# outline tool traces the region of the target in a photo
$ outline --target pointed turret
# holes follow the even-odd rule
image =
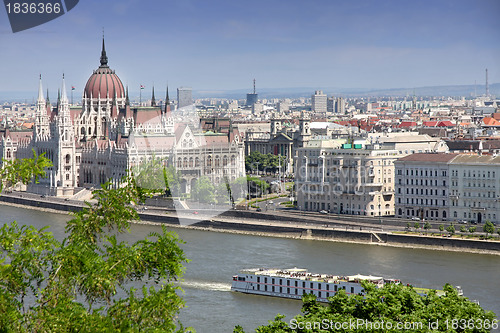
[[[47,87],[46,98],[46,106],[49,106],[50,105],[49,92],[48,88]]]
[[[129,97],[128,88],[128,84],[126,87],[126,96],[125,105],[130,105]]]
[[[65,76],[63,73],[62,84],[61,101],[61,103],[68,103],[68,99],[66,91],[65,80]]]
[[[154,90],[154,84],[152,88],[152,93],[151,106],[153,107],[157,106],[156,105]]]
[[[105,45],[104,36],[103,37],[102,44],[102,48],[100,60],[101,67],[108,67],[108,60],[105,49]]]
[[[41,104],[45,104],[45,99],[43,95],[42,80],[42,76],[40,73],[39,80],[39,86],[38,97],[37,102]]]
[[[166,89],[166,94],[165,109],[165,113],[168,113],[170,110],[170,100],[169,98],[168,83]]]

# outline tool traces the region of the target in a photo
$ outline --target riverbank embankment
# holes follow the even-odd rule
[[[263,236],[281,237],[308,240],[328,241],[367,244],[375,246],[385,246],[475,253],[500,255],[500,241],[455,238],[424,235],[394,233],[360,226],[360,223],[340,225],[326,225],[314,219],[293,215],[247,211],[229,210],[218,216],[211,216],[195,215],[183,214],[182,225],[175,211],[152,209],[142,210],[139,214],[143,223],[166,224],[172,227]],[[84,203],[76,201],[67,201],[55,198],[44,200],[33,195],[16,193],[11,195],[0,195],[0,201],[7,204],[54,212],[67,213],[80,210],[84,207]]]

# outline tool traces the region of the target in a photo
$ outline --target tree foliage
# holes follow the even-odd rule
[[[495,231],[495,227],[492,222],[488,220],[489,221],[486,221],[483,227],[483,231],[486,233],[486,237],[488,237],[488,234],[493,234]]]
[[[119,189],[112,189],[109,183],[103,185],[101,189],[94,192],[95,205],[90,205],[73,215],[66,228],[67,237],[60,243],[44,228],[38,230],[32,226],[20,226],[15,222],[3,226],[0,230],[0,332],[141,332],[146,331],[163,332],[184,331],[182,325],[177,322],[177,315],[184,304],[182,298],[176,294],[178,289],[173,283],[183,274],[183,265],[187,260],[178,244],[182,242],[164,227],[161,233],[152,233],[146,238],[131,244],[120,239],[121,234],[128,232],[130,221],[139,220],[134,206],[144,198],[144,190],[139,188],[133,178],[127,178]],[[138,291],[129,285],[135,281],[141,281],[142,289]]]
[[[26,184],[32,181],[38,183],[39,178],[45,176],[47,168],[52,166],[52,162],[44,156],[45,152],[39,155],[38,156],[33,148],[33,158],[25,159],[18,159],[11,161],[7,160],[3,160],[2,167],[0,170],[0,193],[5,188],[11,188],[20,183]]]
[[[245,159],[245,167],[247,172],[254,173],[261,172],[267,174],[269,173],[274,174],[278,172],[280,164],[283,171],[284,170],[285,162],[285,157],[271,154],[262,154],[257,151],[252,151]]]
[[[444,295],[438,296],[437,291],[429,291],[426,296],[420,296],[413,287],[396,284],[386,284],[382,289],[368,282],[362,282],[367,296],[355,295],[348,296],[342,289],[329,299],[328,305],[324,306],[317,302],[315,296],[310,294],[303,296],[302,314],[296,316],[288,323],[284,321],[284,316],[278,315],[267,325],[256,328],[256,333],[297,332],[399,332],[403,331],[414,332],[490,332],[483,326],[487,322],[494,325],[495,315],[492,311],[485,311],[477,304],[458,294],[456,290],[449,284],[444,286]],[[463,325],[463,322],[453,322],[457,319],[462,320],[466,323],[473,322],[476,328],[482,323],[483,327],[473,330],[463,330],[456,326]],[[398,327],[398,323],[413,325],[411,329]],[[238,325],[233,332],[243,333],[243,329]],[[380,329],[374,329],[377,324]]]
[[[173,165],[165,166],[163,161],[159,158],[153,157],[152,159],[142,163],[135,167],[133,170],[134,177],[139,187],[139,188],[152,190],[157,193],[162,193],[166,196],[171,197],[180,195],[180,175]]]

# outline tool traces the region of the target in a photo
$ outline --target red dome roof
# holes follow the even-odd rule
[[[121,81],[114,71],[107,67],[100,66],[92,75],[89,79],[85,87],[85,93],[87,98],[93,97],[94,98],[99,98],[97,97],[106,98],[108,95],[111,99],[115,97],[115,93],[117,98],[125,98],[125,90],[123,85]]]
[[[88,80],[84,91],[87,98],[106,98],[109,96],[111,99],[115,97],[120,98],[125,98],[126,95],[124,87],[121,81],[115,72],[108,67],[108,59],[106,55],[105,47],[103,38],[102,51],[100,61],[101,64]]]

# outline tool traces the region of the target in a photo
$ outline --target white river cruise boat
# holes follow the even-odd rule
[[[328,297],[334,296],[337,291],[344,290],[348,294],[357,294],[364,295],[365,291],[360,283],[366,280],[381,288],[388,283],[396,283],[400,285],[401,281],[396,279],[386,279],[382,277],[361,275],[343,276],[310,273],[305,269],[298,268],[284,269],[269,269],[257,268],[243,270],[237,275],[233,276],[233,280],[231,290],[244,293],[279,297],[297,299],[301,299],[303,294],[314,294],[319,302],[328,302]],[[421,295],[426,295],[431,289],[419,288],[414,288]],[[458,294],[462,294],[461,288],[457,286]],[[437,290],[438,295],[444,292]]]

